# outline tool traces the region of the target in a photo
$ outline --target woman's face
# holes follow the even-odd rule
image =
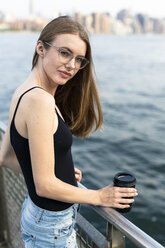
[[[56,36],[56,37],[51,43],[51,45],[49,42],[49,49],[44,49],[44,55],[42,59],[42,66],[44,75],[52,85],[63,85],[74,76],[78,71],[79,70],[75,64],[75,59],[78,55],[79,56],[85,57],[86,51],[86,44],[78,35],[70,34],[63,34]],[[72,54],[73,59],[66,63],[61,58],[59,54],[58,48],[64,48],[64,52],[68,50],[70,54]],[[52,45],[56,47],[54,47],[50,46]]]

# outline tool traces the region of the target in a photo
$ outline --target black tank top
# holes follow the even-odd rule
[[[32,201],[39,207],[47,210],[54,211],[59,211],[64,210],[73,205],[73,204],[63,202],[51,199],[38,196],[36,193],[34,181],[32,173],[32,167],[28,140],[20,135],[16,129],[14,121],[17,110],[20,102],[24,94],[31,90],[35,88],[41,88],[36,86],[36,87],[31,88],[23,93],[20,97],[16,106],[10,128],[10,135],[11,145],[12,145],[22,170],[27,187],[29,195]],[[71,151],[72,140],[72,136],[71,132],[66,124],[60,116],[56,110],[57,115],[58,119],[58,126],[56,131],[54,135],[54,143],[55,163],[54,172],[56,177],[65,182],[72,185],[77,186],[77,182],[75,177],[74,168]]]

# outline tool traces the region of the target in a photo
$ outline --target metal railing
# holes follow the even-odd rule
[[[115,210],[111,208],[99,207],[93,206],[89,206],[93,210],[107,222],[106,236],[104,235],[97,229],[85,218],[79,213],[77,219],[77,237],[78,243],[80,248],[121,248],[125,248],[125,238],[131,241],[134,245],[133,247],[148,248],[163,248],[163,246],[153,239]],[[13,248],[24,248],[21,238],[20,229],[20,222],[21,206],[25,196],[27,190],[24,181],[23,176],[15,173],[10,170],[5,168],[1,168],[0,171],[0,248],[2,243],[6,242],[7,246]],[[6,125],[0,121],[0,142],[6,130]],[[79,187],[85,187],[81,184],[79,184]]]

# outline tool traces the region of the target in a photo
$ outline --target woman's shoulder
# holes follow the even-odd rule
[[[45,105],[47,106],[51,104],[51,105],[55,105],[55,100],[53,96],[45,90],[41,88],[36,86],[32,87],[21,87],[21,86],[17,88],[14,93],[12,99],[13,102],[19,102],[17,101],[21,98],[22,105],[27,105],[27,103],[29,107],[35,107],[36,105],[45,106]]]
[[[55,108],[55,100],[53,96],[42,88],[24,87],[20,87],[16,89],[12,97],[10,109],[9,114],[11,120],[13,115],[15,109],[16,109],[17,104],[19,104],[19,112],[22,113],[21,115],[26,117],[32,115],[30,114],[36,115],[40,114],[41,115],[46,113],[44,112],[48,112],[51,116],[51,113],[53,113]],[[19,99],[21,98],[21,100],[19,103]]]

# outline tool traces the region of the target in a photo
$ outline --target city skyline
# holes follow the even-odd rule
[[[78,0],[72,0],[72,2],[65,0],[58,1],[57,5],[56,1],[50,0],[45,1],[43,0],[34,0],[34,5],[33,7],[36,13],[46,17],[50,17],[50,18],[54,16],[58,13],[67,14],[75,12],[81,12],[85,14],[96,12],[109,12],[113,17],[122,9],[128,9],[134,14],[140,12],[149,16],[161,18],[165,18],[164,7],[163,9],[164,0],[159,0],[155,1],[151,0],[137,0],[139,1],[131,0],[115,0],[110,3],[105,0],[99,1],[89,0],[91,1],[84,0],[83,2]],[[30,0],[17,0],[11,1],[7,0],[2,2],[0,6],[0,10],[6,15],[13,15],[18,18],[25,17],[29,16],[29,12]]]

